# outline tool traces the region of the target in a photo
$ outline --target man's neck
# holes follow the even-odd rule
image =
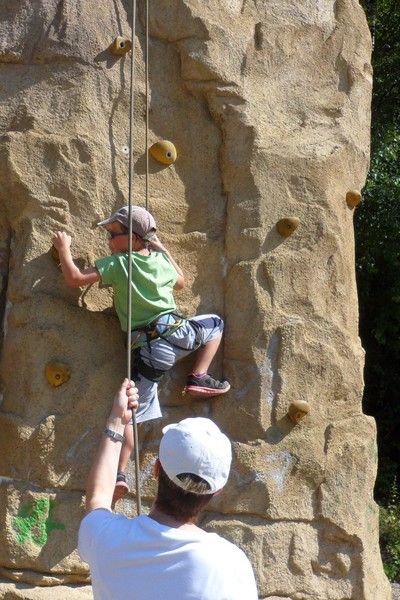
[[[198,528],[195,524],[195,519],[185,520],[180,520],[170,516],[160,511],[157,507],[153,505],[148,516],[152,519],[161,524],[169,527],[176,528]]]

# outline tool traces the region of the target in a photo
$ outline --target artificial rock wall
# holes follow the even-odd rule
[[[387,600],[391,596],[378,553],[378,513],[372,494],[376,468],[375,425],[361,410],[363,353],[358,336],[353,237],[353,209],[346,204],[346,191],[363,186],[368,168],[369,124],[371,90],[370,37],[363,12],[356,0],[150,0],[150,143],[169,138],[177,146],[178,160],[168,167],[150,159],[149,208],[157,218],[160,236],[178,259],[188,278],[187,288],[176,296],[181,313],[217,311],[227,320],[224,344],[213,371],[231,380],[231,393],[206,403],[191,402],[180,395],[191,360],[168,373],[162,384],[163,421],[148,424],[141,434],[143,506],[148,507],[155,489],[151,473],[162,426],[190,415],[210,415],[232,439],[235,455],[230,482],[202,519],[202,525],[238,543],[248,554],[256,571],[260,598],[295,600]],[[0,533],[0,593],[2,598],[90,598],[88,572],[76,553],[78,524],[83,515],[85,480],[116,386],[126,372],[123,340],[108,288],[68,289],[50,252],[52,232],[62,228],[73,236],[73,254],[81,266],[108,252],[105,234],[94,225],[126,202],[128,188],[129,100],[130,54],[115,56],[108,47],[117,35],[131,36],[129,0],[100,0],[94,4],[80,0],[13,0],[0,7],[0,236],[3,332],[1,363],[2,401],[0,408],[0,504],[3,524]],[[143,5],[138,1],[135,110],[135,203],[143,205],[145,188]],[[296,426],[286,413],[291,400],[307,400],[312,411]],[[291,237],[280,236],[275,224],[289,215],[301,221]],[[56,364],[65,369],[66,381],[54,388],[49,384],[45,367]],[[120,510],[134,515],[133,498],[122,501]]]

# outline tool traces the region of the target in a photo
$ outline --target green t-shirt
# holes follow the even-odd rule
[[[136,329],[153,321],[160,316],[176,310],[176,306],[173,294],[173,288],[178,278],[178,274],[165,253],[153,252],[148,256],[133,252],[132,257],[132,330]],[[128,253],[120,253],[94,261],[103,283],[113,286],[115,308],[123,331],[127,331],[128,273]]]

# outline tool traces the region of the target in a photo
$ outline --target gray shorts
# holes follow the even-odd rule
[[[207,315],[200,315],[187,320],[173,333],[165,339],[160,339],[149,345],[142,346],[138,351],[142,360],[148,365],[158,370],[167,372],[178,361],[221,335],[225,324],[222,319],[216,315],[209,314]],[[162,416],[158,396],[158,382],[151,381],[142,375],[134,377],[139,396],[139,407],[136,414],[137,423],[148,421]]]

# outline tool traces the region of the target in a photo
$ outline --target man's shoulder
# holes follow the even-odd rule
[[[109,527],[116,528],[123,527],[125,522],[130,521],[125,515],[117,514],[106,508],[98,508],[88,513],[81,522],[80,527],[80,532],[84,533],[90,536],[99,533]]]
[[[117,516],[108,509],[106,508],[98,508],[91,511],[85,515],[80,524],[80,528],[85,528],[89,527],[93,524],[97,524],[101,522],[108,522]]]
[[[80,523],[79,532],[79,545],[80,549],[87,548],[100,539],[104,542],[124,534],[137,518],[131,519],[122,514],[116,514],[105,508],[98,508],[87,514]]]
[[[234,559],[238,561],[248,560],[243,551],[233,543],[224,538],[217,533],[207,532],[203,538],[200,538],[205,555],[211,552],[221,557],[221,562]]]

